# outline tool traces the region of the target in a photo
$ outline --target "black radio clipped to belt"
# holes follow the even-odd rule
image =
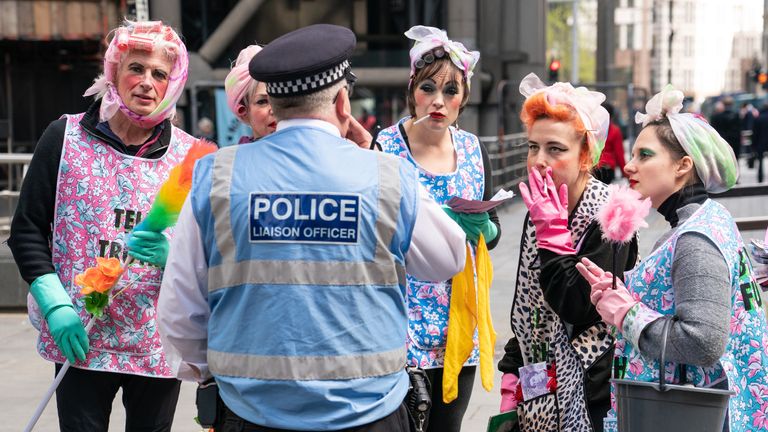
[[[212,377],[211,379],[198,385],[196,396],[196,404],[198,412],[197,420],[202,427],[209,428],[216,426],[219,419],[219,395],[217,383]]]
[[[416,426],[416,432],[423,432],[425,423],[428,418],[430,409],[432,404],[431,399],[431,385],[425,371],[422,369],[408,366],[406,369],[408,373],[410,385],[406,398],[406,403],[409,412]]]

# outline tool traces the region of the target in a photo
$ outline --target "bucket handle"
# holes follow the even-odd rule
[[[677,315],[670,318],[667,318],[662,331],[662,342],[659,364],[659,391],[664,392],[668,390],[665,375],[665,369],[666,348],[668,340],[668,336],[672,323],[678,320]],[[680,376],[681,384],[686,381],[686,373],[684,364],[680,364]]]

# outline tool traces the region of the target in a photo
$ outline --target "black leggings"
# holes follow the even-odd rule
[[[458,379],[458,395],[456,399],[447,405],[443,401],[442,381],[443,377],[443,368],[427,369],[425,370],[431,384],[431,390],[432,406],[429,417],[426,432],[460,432],[463,417],[467,409],[470,398],[472,393],[476,371],[476,366],[464,366],[461,370]]]
[[[67,371],[56,391],[57,407],[61,432],[99,432],[108,430],[113,400],[119,388],[123,390],[122,399],[126,412],[126,420],[125,431],[134,432],[166,432],[171,430],[181,383],[178,379],[157,378],[117,373],[88,370],[71,367]],[[61,368],[62,364],[56,364],[56,373]]]

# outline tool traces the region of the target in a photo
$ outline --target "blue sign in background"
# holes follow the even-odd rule
[[[251,242],[299,242],[357,244],[359,233],[360,205],[360,196],[356,194],[302,193],[251,193],[249,207],[249,237]]]
[[[216,89],[215,94],[216,119],[217,142],[220,147],[224,147],[238,144],[239,140],[242,136],[252,136],[251,128],[238,120],[234,113],[233,114],[226,102],[226,94],[224,89]]]

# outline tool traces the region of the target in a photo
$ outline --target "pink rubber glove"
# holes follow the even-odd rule
[[[613,281],[613,275],[609,272],[605,272],[595,264],[586,258],[582,258],[581,262],[576,265],[577,269],[591,285],[591,291],[590,300],[595,305],[598,312],[605,322],[620,329],[622,328],[623,321],[627,313],[638,301],[633,298],[620,279],[616,278],[616,290],[612,289]]]
[[[529,211],[531,220],[535,226],[538,247],[563,255],[570,254],[575,254],[570,231],[568,227],[568,192],[566,183],[560,186],[559,194],[556,190],[551,174],[551,168],[547,168],[544,180],[536,169],[529,169],[529,177],[530,189],[524,182],[519,185],[521,197]]]
[[[518,403],[516,398],[517,386],[519,380],[517,376],[511,373],[504,373],[502,377],[501,386],[501,401],[500,412],[507,412],[516,409]]]

